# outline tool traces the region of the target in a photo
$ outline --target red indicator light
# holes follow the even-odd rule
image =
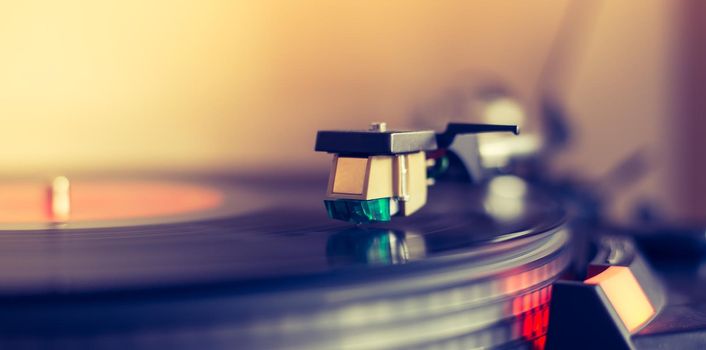
[[[545,345],[549,319],[549,302],[551,290],[551,286],[548,286],[528,294],[515,297],[512,302],[512,313],[516,316],[518,321],[519,333],[530,345],[532,350],[543,350]]]

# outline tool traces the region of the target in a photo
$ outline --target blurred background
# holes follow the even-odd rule
[[[540,102],[547,93],[562,104],[571,139],[548,170],[597,180],[637,151],[646,156],[648,172],[621,191],[616,211],[634,207],[634,203],[650,201],[674,220],[702,221],[706,216],[706,138],[705,66],[706,3],[698,0],[594,1],[338,1],[38,1],[0,1],[0,174],[11,176],[120,171],[229,172],[259,173],[278,169],[325,172],[331,157],[312,151],[317,129],[366,128],[371,121],[385,121],[393,128],[441,127],[447,119],[465,120],[474,116],[452,114],[443,102],[461,94],[500,86],[517,100],[529,119],[524,131],[538,133],[541,127],[532,121],[540,111]]]

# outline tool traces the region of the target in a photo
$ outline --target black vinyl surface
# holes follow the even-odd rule
[[[303,277],[336,272],[356,274],[356,266],[385,264],[371,263],[352,248],[357,242],[374,239],[378,235],[393,234],[399,241],[408,236],[423,246],[399,263],[443,264],[455,255],[494,249],[494,242],[514,240],[539,234],[554,229],[563,223],[563,212],[551,201],[530,192],[523,201],[523,208],[510,218],[496,219],[484,209],[483,199],[487,194],[487,187],[473,188],[466,184],[440,184],[430,189],[429,204],[416,215],[405,218],[394,217],[390,223],[362,226],[327,219],[321,199],[326,184],[314,181],[289,183],[273,180],[242,180],[220,179],[201,182],[223,190],[226,195],[225,208],[219,208],[213,212],[226,217],[205,219],[193,218],[181,223],[87,228],[72,228],[71,224],[61,227],[31,230],[0,230],[0,296],[67,293],[163,287],[168,285],[191,286],[195,284],[220,282],[234,284],[296,276]],[[215,216],[204,212],[203,217]],[[253,193],[260,193],[254,201]]]
[[[0,231],[0,343],[9,346],[62,347],[75,341],[82,346],[100,347],[130,339],[130,347],[170,346],[176,348],[227,347],[234,342],[252,348],[406,348],[450,342],[472,346],[494,346],[521,341],[513,298],[532,292],[548,292],[549,285],[568,264],[568,236],[564,228],[564,213],[557,204],[528,188],[520,196],[492,193],[490,186],[442,183],[430,188],[429,204],[415,215],[375,225],[359,226],[328,219],[322,201],[326,180],[283,180],[220,177],[195,181],[222,189],[226,195],[225,208],[168,224],[130,225],[124,222],[101,228],[69,224],[61,227]],[[499,203],[513,210],[504,213],[492,208]],[[202,339],[193,344],[182,337]],[[374,318],[358,323],[367,314]],[[412,338],[415,329],[425,331]]]

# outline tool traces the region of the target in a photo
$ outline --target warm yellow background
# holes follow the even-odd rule
[[[536,98],[539,73],[569,2],[565,0],[535,1],[283,1],[72,1],[0,0],[0,174],[52,174],[99,170],[172,169],[247,171],[281,167],[297,170],[328,166],[329,157],[311,152],[317,128],[362,128],[371,121],[386,120],[394,127],[415,127],[411,112],[455,86],[495,81],[507,83],[525,102]],[[676,2],[665,0],[648,0],[639,2],[585,1],[590,32],[578,38],[581,44],[566,68],[569,77],[557,82],[554,89],[564,96],[572,113],[576,144],[564,157],[562,167],[593,177],[601,175],[619,160],[645,144],[667,154],[674,139],[669,124],[673,45]],[[651,189],[671,186],[675,178],[660,173],[641,185]]]
[[[467,1],[444,2],[432,1],[208,1],[0,1],[0,161],[4,171],[74,171],[87,168],[229,168],[252,164],[324,164],[311,150],[317,128],[366,127],[371,120],[386,120],[396,126],[409,126],[406,115],[418,104],[464,78],[478,75],[510,81],[524,91],[532,88],[565,2]]]

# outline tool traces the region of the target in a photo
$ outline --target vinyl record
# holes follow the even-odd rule
[[[328,219],[321,201],[326,181],[290,178],[264,179],[213,177],[183,180],[83,181],[99,189],[109,182],[116,195],[91,197],[86,189],[83,202],[71,203],[82,216],[62,222],[0,219],[0,291],[0,344],[8,346],[43,346],[215,348],[318,349],[536,347],[542,344],[547,322],[550,284],[568,264],[569,256],[563,210],[554,202],[534,191],[518,178],[500,177],[485,185],[441,183],[430,188],[429,203],[418,214],[386,223],[357,226]],[[121,203],[106,215],[97,207],[115,205]],[[171,211],[151,208],[166,201]],[[71,182],[78,196],[82,181]]]

